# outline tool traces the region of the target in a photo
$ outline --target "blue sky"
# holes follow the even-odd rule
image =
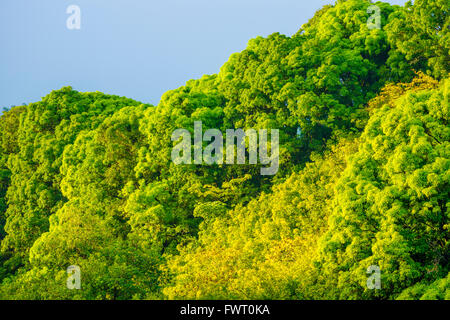
[[[217,72],[232,53],[242,51],[250,39],[259,35],[266,36],[275,32],[292,36],[321,6],[335,2],[327,0],[127,0],[0,0],[0,108],[38,101],[52,90],[69,85],[79,91],[97,91],[129,97],[143,102],[156,104],[165,91],[179,87],[188,80]],[[66,26],[67,15],[66,10],[69,5],[78,5],[81,10],[81,30],[69,30]],[[404,0],[390,0],[392,4],[405,4]]]

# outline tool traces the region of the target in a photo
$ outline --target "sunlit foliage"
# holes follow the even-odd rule
[[[0,299],[449,299],[450,136],[449,115],[449,37],[448,0],[417,0],[402,7],[379,2],[381,29],[367,28],[369,0],[348,0],[324,7],[291,38],[277,33],[250,40],[246,49],[232,55],[217,74],[203,76],[163,95],[157,107],[104,93],[81,93],[67,87],[52,92],[40,101],[5,111],[0,118]],[[195,121],[201,121],[204,129],[280,129],[280,169],[275,176],[260,176],[260,165],[175,165],[171,159],[173,130],[183,128],[193,131]],[[66,268],[72,265],[81,267],[81,290],[68,290]],[[366,285],[368,266],[381,267],[381,289],[371,290]]]

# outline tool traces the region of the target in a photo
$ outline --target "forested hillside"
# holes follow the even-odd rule
[[[5,111],[0,119],[0,299],[450,299],[450,132],[449,119],[450,25],[448,0],[417,0],[402,7],[379,2],[381,29],[368,27],[370,0],[341,0],[322,9],[291,38],[277,33],[250,40],[246,49],[231,56],[218,73],[189,81],[182,87],[164,93],[157,107],[104,93],[80,93],[68,87],[53,91],[40,101]],[[193,131],[195,121],[202,121],[203,129],[280,129],[279,170],[275,176],[260,175],[260,165],[177,165],[171,161],[172,133],[180,127]],[[81,290],[67,289],[67,266],[78,265],[81,271]],[[368,266],[377,265],[381,271],[381,290],[366,287]]]

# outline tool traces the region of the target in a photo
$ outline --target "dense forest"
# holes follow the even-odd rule
[[[402,7],[378,2],[381,28],[368,27],[370,0],[340,0],[323,8],[291,38],[278,33],[250,40],[246,49],[231,56],[218,73],[189,81],[182,87],[166,92],[156,106],[98,92],[78,92],[69,87],[55,90],[38,102],[7,109],[0,118],[0,299],[450,299],[450,199],[450,128],[449,123],[450,65],[449,0],[417,0]],[[175,165],[171,160],[172,132],[180,127],[193,131],[194,121],[203,122],[203,130],[236,128],[279,129],[279,170],[275,176],[260,175],[260,165]],[[66,285],[68,267],[74,265],[81,269],[81,290],[69,290]],[[368,266],[380,266],[381,288],[367,288]]]

